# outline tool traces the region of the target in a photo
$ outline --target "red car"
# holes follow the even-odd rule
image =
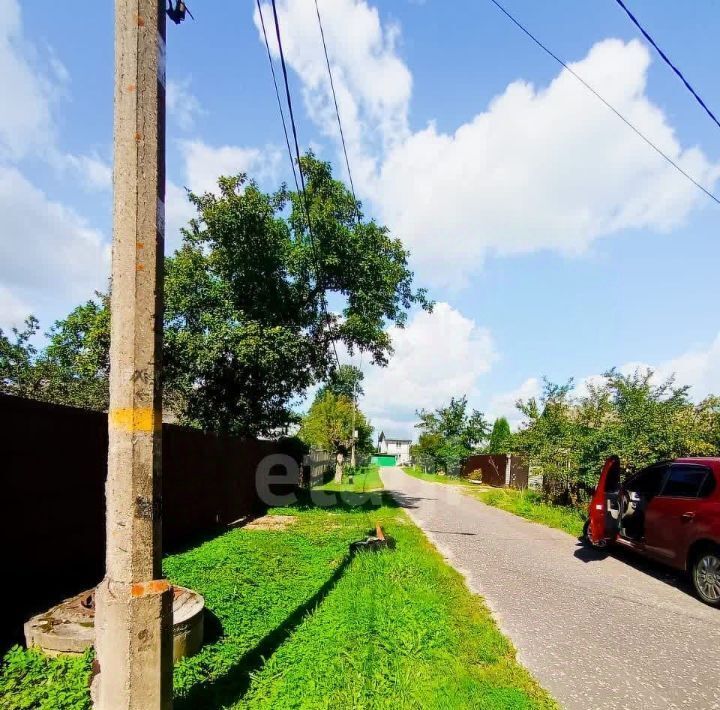
[[[690,573],[695,590],[701,601],[720,608],[720,484],[720,458],[680,458],[655,464],[644,469],[622,482],[619,458],[612,457],[605,462],[596,490],[589,506],[589,520],[586,526],[586,538],[593,545],[601,547],[611,543],[630,548],[645,556]]]

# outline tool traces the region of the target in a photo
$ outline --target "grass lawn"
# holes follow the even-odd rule
[[[346,491],[360,493],[376,490],[381,490],[383,486],[379,473],[379,467],[374,464],[358,468],[353,477],[353,482],[351,483],[345,478],[342,483],[338,484],[331,481],[321,486],[316,487],[317,490],[330,491]]]
[[[192,587],[205,595],[210,618],[206,621],[212,640],[194,657],[182,660],[175,668],[175,710],[226,708],[461,708],[488,709],[553,708],[557,706],[516,661],[513,647],[499,632],[482,600],[468,591],[460,575],[452,570],[401,510],[384,497],[380,506],[353,507],[345,503],[326,509],[302,505],[272,510],[270,514],[288,516],[277,525],[261,524],[235,529],[165,560],[165,570],[171,581]],[[0,707],[9,710],[24,708],[90,708],[85,688],[91,658],[46,659],[35,652],[16,650],[10,653],[0,674]],[[348,544],[370,532],[377,520],[396,541],[396,550],[348,555]]]
[[[586,517],[586,511],[566,506],[560,506],[544,503],[539,493],[529,490],[504,489],[478,485],[461,478],[424,473],[415,466],[404,469],[406,473],[423,480],[460,486],[465,493],[487,504],[507,511],[535,522],[563,530],[578,538],[581,534]]]
[[[578,538],[581,534],[586,517],[585,511],[574,508],[549,504],[542,501],[540,494],[535,491],[493,488],[474,491],[470,492],[474,497],[487,504],[510,512],[535,522],[563,530]]]
[[[434,473],[426,473],[416,466],[411,466],[401,469],[407,474],[419,479],[426,481],[438,483],[451,484],[471,488],[475,488],[476,484],[470,483],[467,479],[456,476],[441,475]]]

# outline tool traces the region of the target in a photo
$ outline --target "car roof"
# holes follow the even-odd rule
[[[716,471],[720,470],[720,457],[682,457],[680,458],[673,459],[668,463],[678,463],[701,464],[708,465]]]
[[[720,474],[720,457],[710,457],[693,456],[689,457],[680,457],[672,459],[659,460],[631,474],[634,475],[655,467],[674,463],[684,463],[709,466],[711,468],[716,472]]]

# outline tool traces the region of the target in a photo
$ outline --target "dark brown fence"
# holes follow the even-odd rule
[[[468,477],[479,470],[482,482],[490,486],[503,487],[507,485],[516,488],[527,488],[529,476],[529,467],[527,462],[523,457],[506,455],[475,455],[469,457],[463,462],[461,476]]]
[[[322,483],[331,473],[334,467],[335,461],[335,457],[331,454],[323,450],[313,449],[303,457],[302,465],[303,471],[303,485],[308,488]]]
[[[104,573],[104,487],[107,463],[107,416],[101,413],[0,395],[0,526],[4,555],[4,602],[0,626],[0,648],[19,638],[22,624],[30,615],[98,582]],[[264,507],[256,491],[255,476],[258,463],[269,454],[286,453],[298,459],[289,442],[256,441],[216,436],[173,425],[163,425],[163,541],[165,550],[175,549],[244,516],[261,511]]]

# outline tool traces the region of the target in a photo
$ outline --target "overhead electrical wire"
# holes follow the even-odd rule
[[[270,68],[283,129],[286,144],[297,193],[301,193],[295,167],[295,161],[292,154],[285,116],[280,95],[278,84],[267,35],[260,0],[256,0],[257,8],[261,24],[262,31],[266,47],[268,60]]]
[[[717,126],[720,127],[720,123],[714,114],[691,85],[679,69],[668,57],[644,28],[632,12],[627,7],[622,0],[616,0],[617,4],[622,8],[629,18],[641,32],[646,39],[655,49],[664,61],[680,79],[688,90]]]
[[[276,0],[271,0],[271,3],[284,83],[289,116],[291,127],[299,176],[301,200],[303,205],[307,222],[308,232],[316,273],[316,279],[320,292],[320,303],[326,322],[330,324],[330,318],[327,308],[327,301],[324,291],[324,280],[313,232],[305,181],[301,163],[299,145],[286,64],[281,35],[280,24],[276,6]],[[335,357],[337,368],[341,366],[334,338],[330,337],[330,340]],[[269,47],[266,34],[265,37],[266,47],[269,53]],[[288,139],[288,150],[292,153]]]
[[[334,105],[344,157],[352,194],[356,207],[358,222],[360,222],[360,214],[357,208],[357,201],[347,148],[339,110],[337,98],[329,56],[319,7],[318,0],[315,1],[316,12],[324,53]]]
[[[525,27],[496,0],[489,0],[514,24],[537,45],[565,69],[609,109],[655,151],[681,174],[716,203],[720,204],[719,198],[690,175],[668,155],[648,138],[631,122],[626,118],[566,63],[546,46]]]
[[[355,191],[347,148],[337,98],[325,35],[320,12],[318,0],[315,0],[315,4],[316,12],[329,80],[343,152],[350,185],[358,226],[361,222],[361,216]],[[352,426],[354,438],[357,404],[357,394],[358,382],[356,381],[353,393],[353,411]],[[358,369],[362,378],[363,351],[360,348],[360,364]]]

